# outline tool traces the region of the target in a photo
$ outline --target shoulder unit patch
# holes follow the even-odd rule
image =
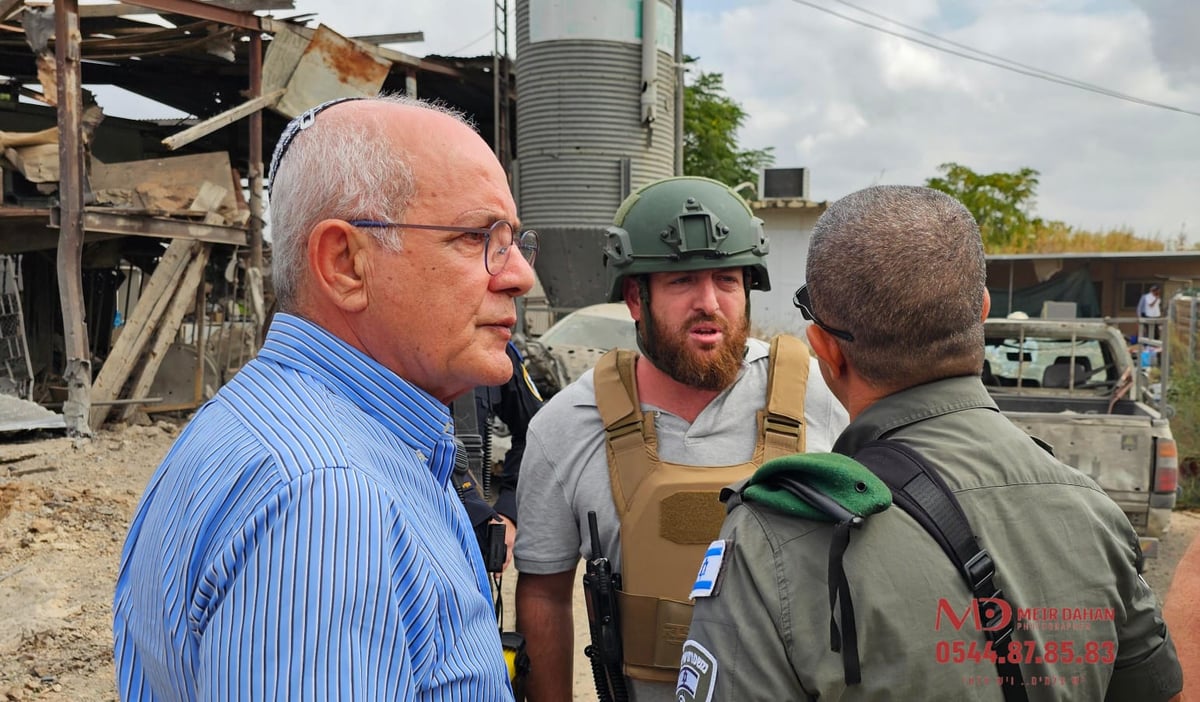
[[[681,659],[681,667],[677,683],[675,698],[679,702],[711,702],[714,694],[718,663],[714,656],[705,648],[695,641],[689,639],[684,643]]]

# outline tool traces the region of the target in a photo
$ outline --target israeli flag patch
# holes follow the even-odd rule
[[[696,580],[689,596],[691,599],[714,596],[716,593],[728,542],[722,539],[712,541],[706,551],[698,572]]]

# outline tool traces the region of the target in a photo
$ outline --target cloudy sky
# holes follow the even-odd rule
[[[812,199],[827,200],[875,183],[919,183],[936,174],[937,165],[954,160],[982,173],[1031,167],[1042,173],[1036,214],[1092,230],[1130,226],[1140,235],[1171,239],[1184,231],[1192,244],[1200,241],[1200,116],[1147,106],[1033,78],[935,50],[835,16],[831,12],[932,43],[940,42],[913,30],[1113,92],[1200,113],[1200,55],[1194,39],[1200,28],[1200,1],[1179,0],[852,0],[684,0],[684,52],[698,57],[701,70],[723,73],[728,91],[750,114],[740,136],[743,147],[775,147],[776,165],[809,167]],[[392,46],[412,54],[480,55],[492,51],[492,0],[296,0],[297,12],[308,12],[344,35],[423,30],[426,42]]]

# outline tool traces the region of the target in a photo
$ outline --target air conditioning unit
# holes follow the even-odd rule
[[[809,173],[807,168],[766,168],[761,171],[758,190],[759,198],[764,200],[773,199],[809,199]]]

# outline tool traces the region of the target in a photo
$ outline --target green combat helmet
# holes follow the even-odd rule
[[[604,252],[610,303],[623,300],[622,284],[625,277],[659,272],[741,267],[749,269],[748,290],[770,290],[766,261],[769,245],[760,220],[738,194],[718,181],[696,177],[675,177],[652,182],[633,193],[621,204],[607,233]]]

